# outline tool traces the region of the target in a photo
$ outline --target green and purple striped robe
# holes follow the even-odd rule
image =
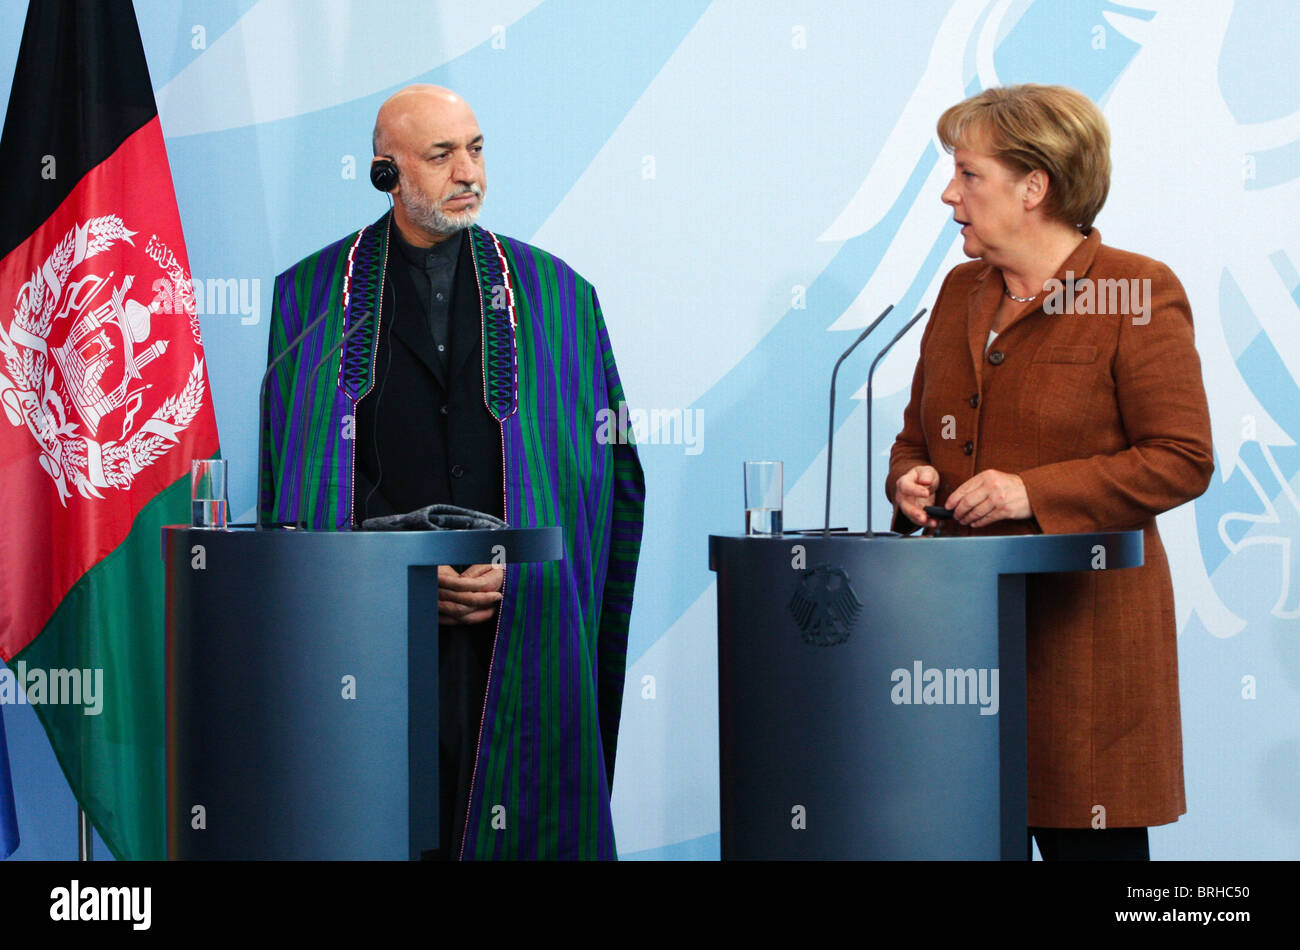
[[[481,296],[484,401],[501,426],[505,518],[512,527],[563,526],[566,555],[562,562],[508,566],[491,662],[462,858],[615,858],[610,798],[624,682],[628,627],[642,526],[645,481],[631,440],[598,438],[601,418],[618,411],[624,395],[594,288],[562,261],[528,244],[473,227],[470,242]],[[352,524],[355,405],[372,387],[375,352],[385,315],[381,303],[391,215],[379,221],[305,259],[277,278],[269,350],[275,357],[321,314],[329,315],[277,369],[268,388],[260,514],[280,523],[299,520],[297,486],[303,474],[304,513],[316,529],[349,530]],[[310,372],[346,332],[347,341],[308,385]]]

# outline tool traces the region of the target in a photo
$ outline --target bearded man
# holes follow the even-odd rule
[[[326,318],[277,367],[268,389],[259,512],[267,521],[302,521],[319,530],[351,530],[371,518],[447,503],[494,515],[513,527],[562,526],[566,555],[559,563],[439,568],[440,766],[441,858],[615,858],[610,802],[629,620],[642,525],[644,481],[635,450],[627,439],[597,438],[597,421],[625,398],[595,291],[581,276],[547,252],[475,225],[486,188],[483,135],[469,106],[449,89],[419,84],[400,91],[383,103],[376,120],[371,181],[394,199],[390,213],[287,269],[276,281],[269,351],[273,360],[322,314]],[[343,344],[314,377],[310,370],[342,340]]]

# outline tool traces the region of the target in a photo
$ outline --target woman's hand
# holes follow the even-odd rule
[[[921,465],[913,468],[900,476],[896,484],[895,499],[899,509],[908,519],[919,526],[933,528],[937,526],[937,521],[924,512],[925,505],[934,505],[940,477],[936,469],[928,465]]]
[[[979,528],[1003,520],[1028,519],[1033,515],[1024,483],[1018,475],[988,469],[978,474],[958,487],[946,500],[945,506],[953,511],[955,521],[973,528]]]

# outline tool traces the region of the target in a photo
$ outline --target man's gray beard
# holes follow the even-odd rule
[[[474,224],[482,207],[483,198],[481,194],[475,207],[460,213],[446,214],[422,192],[413,195],[404,190],[400,197],[409,218],[418,226],[429,233],[444,236],[455,234]]]

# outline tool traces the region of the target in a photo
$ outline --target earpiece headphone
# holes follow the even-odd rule
[[[378,190],[385,193],[391,193],[399,182],[399,173],[393,157],[389,155],[375,157],[370,167],[370,179],[373,186]]]

